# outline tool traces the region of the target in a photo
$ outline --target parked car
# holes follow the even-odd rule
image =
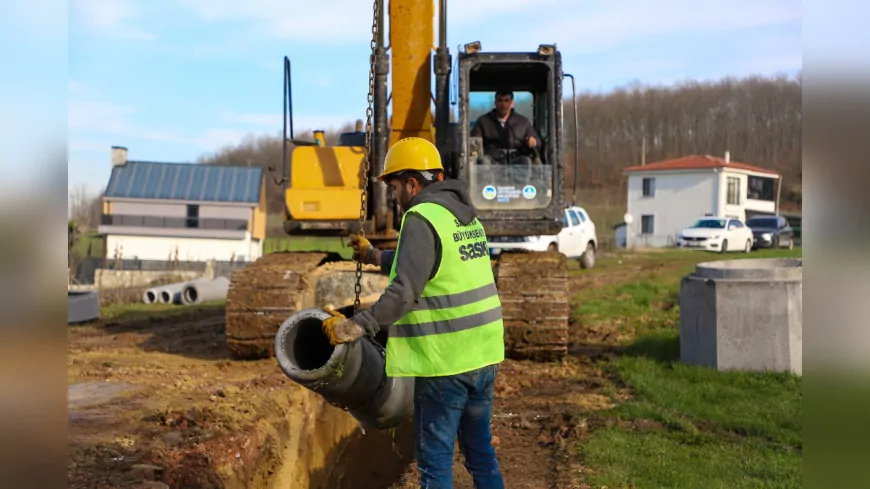
[[[569,258],[579,259],[582,268],[593,268],[595,261],[595,253],[598,245],[595,225],[585,210],[578,206],[570,206],[563,211],[562,221],[563,229],[556,235],[542,235],[521,237],[503,236],[487,237],[491,254],[497,254],[504,250],[557,251]]]
[[[771,216],[755,216],[747,220],[746,225],[752,230],[754,237],[754,248],[777,248],[784,247],[790,249],[794,248],[795,236],[795,232],[785,217],[769,215]]]
[[[737,219],[729,218],[709,217],[700,219],[682,231],[678,239],[678,246],[682,248],[720,252],[741,251],[748,253],[752,250],[754,240],[752,230]]]

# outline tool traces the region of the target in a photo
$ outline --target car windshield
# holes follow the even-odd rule
[[[777,228],[777,220],[769,218],[755,218],[747,220],[747,226],[755,228]]]
[[[697,228],[720,229],[724,229],[726,224],[726,220],[722,219],[701,219],[694,224],[689,228]]]

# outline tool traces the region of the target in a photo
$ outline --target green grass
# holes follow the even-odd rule
[[[578,448],[584,466],[590,469],[582,481],[595,487],[672,488],[801,488],[802,442],[802,401],[801,378],[790,374],[738,372],[719,372],[709,368],[685,366],[679,362],[679,286],[681,277],[692,271],[695,263],[722,259],[801,256],[801,249],[790,250],[766,250],[746,255],[730,254],[725,256],[676,250],[657,253],[616,256],[605,259],[602,273],[613,273],[627,267],[634,267],[626,280],[601,287],[590,287],[578,293],[575,314],[581,325],[615,324],[631,340],[617,357],[606,365],[615,383],[609,388],[614,394],[618,386],[628,387],[632,396],[604,416],[617,417],[621,422],[593,430]]]
[[[285,251],[313,251],[334,252],[340,254],[344,259],[351,260],[353,251],[348,245],[350,241],[345,238],[343,244],[341,238],[324,237],[294,236],[283,236],[279,237],[268,237],[264,243],[264,253],[271,253]]]
[[[86,234],[80,237],[73,248],[74,253],[78,256],[83,257],[95,257],[99,258],[103,256],[103,242],[100,236],[97,233],[93,232],[92,233]]]
[[[122,303],[105,306],[101,309],[101,320],[108,322],[124,322],[166,317],[184,314],[197,314],[205,312],[215,312],[221,309],[225,306],[225,301],[220,300],[191,305],[157,304],[147,304],[139,302],[129,303]]]

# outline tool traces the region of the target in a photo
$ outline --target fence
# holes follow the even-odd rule
[[[75,283],[90,285],[95,284],[96,269],[144,271],[185,271],[205,273],[207,262],[181,261],[117,259],[92,258],[84,258],[78,265],[74,278]],[[229,277],[233,271],[243,268],[250,262],[214,261],[215,276]]]

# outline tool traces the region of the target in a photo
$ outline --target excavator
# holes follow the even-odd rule
[[[521,241],[560,232],[567,201],[564,189],[563,80],[570,77],[576,127],[576,100],[573,75],[563,73],[561,55],[555,44],[542,44],[526,52],[490,52],[476,41],[464,45],[454,61],[447,46],[447,0],[438,0],[438,43],[435,47],[435,0],[389,0],[388,12],[384,12],[384,0],[373,0],[369,88],[365,127],[358,120],[356,130],[340,134],[336,145],[327,145],[323,131],[314,131],[313,140],[296,139],[293,128],[291,62],[284,58],[284,152],[281,173],[273,177],[282,187],[284,206],[284,230],[291,240],[301,238],[312,245],[299,251],[269,253],[233,275],[227,297],[226,340],[231,354],[239,360],[274,357],[274,338],[283,321],[294,313],[308,308],[333,307],[349,317],[376,300],[389,283],[377,268],[345,259],[332,248],[318,243],[355,234],[365,235],[376,248],[395,248],[402,211],[375,176],[382,172],[386,150],[399,139],[412,136],[430,139],[441,153],[446,177],[463,181],[490,240]],[[503,311],[507,357],[551,362],[567,354],[569,313],[566,257],[556,251],[491,254]],[[508,158],[493,164],[481,164],[484,148],[482,137],[472,137],[473,111],[472,98],[494,102],[496,92],[506,90],[525,95],[531,108],[528,116],[540,136],[533,164],[511,164]],[[575,141],[574,162],[574,194],[577,186],[578,154]],[[389,42],[385,43],[384,22],[390,16]]]

